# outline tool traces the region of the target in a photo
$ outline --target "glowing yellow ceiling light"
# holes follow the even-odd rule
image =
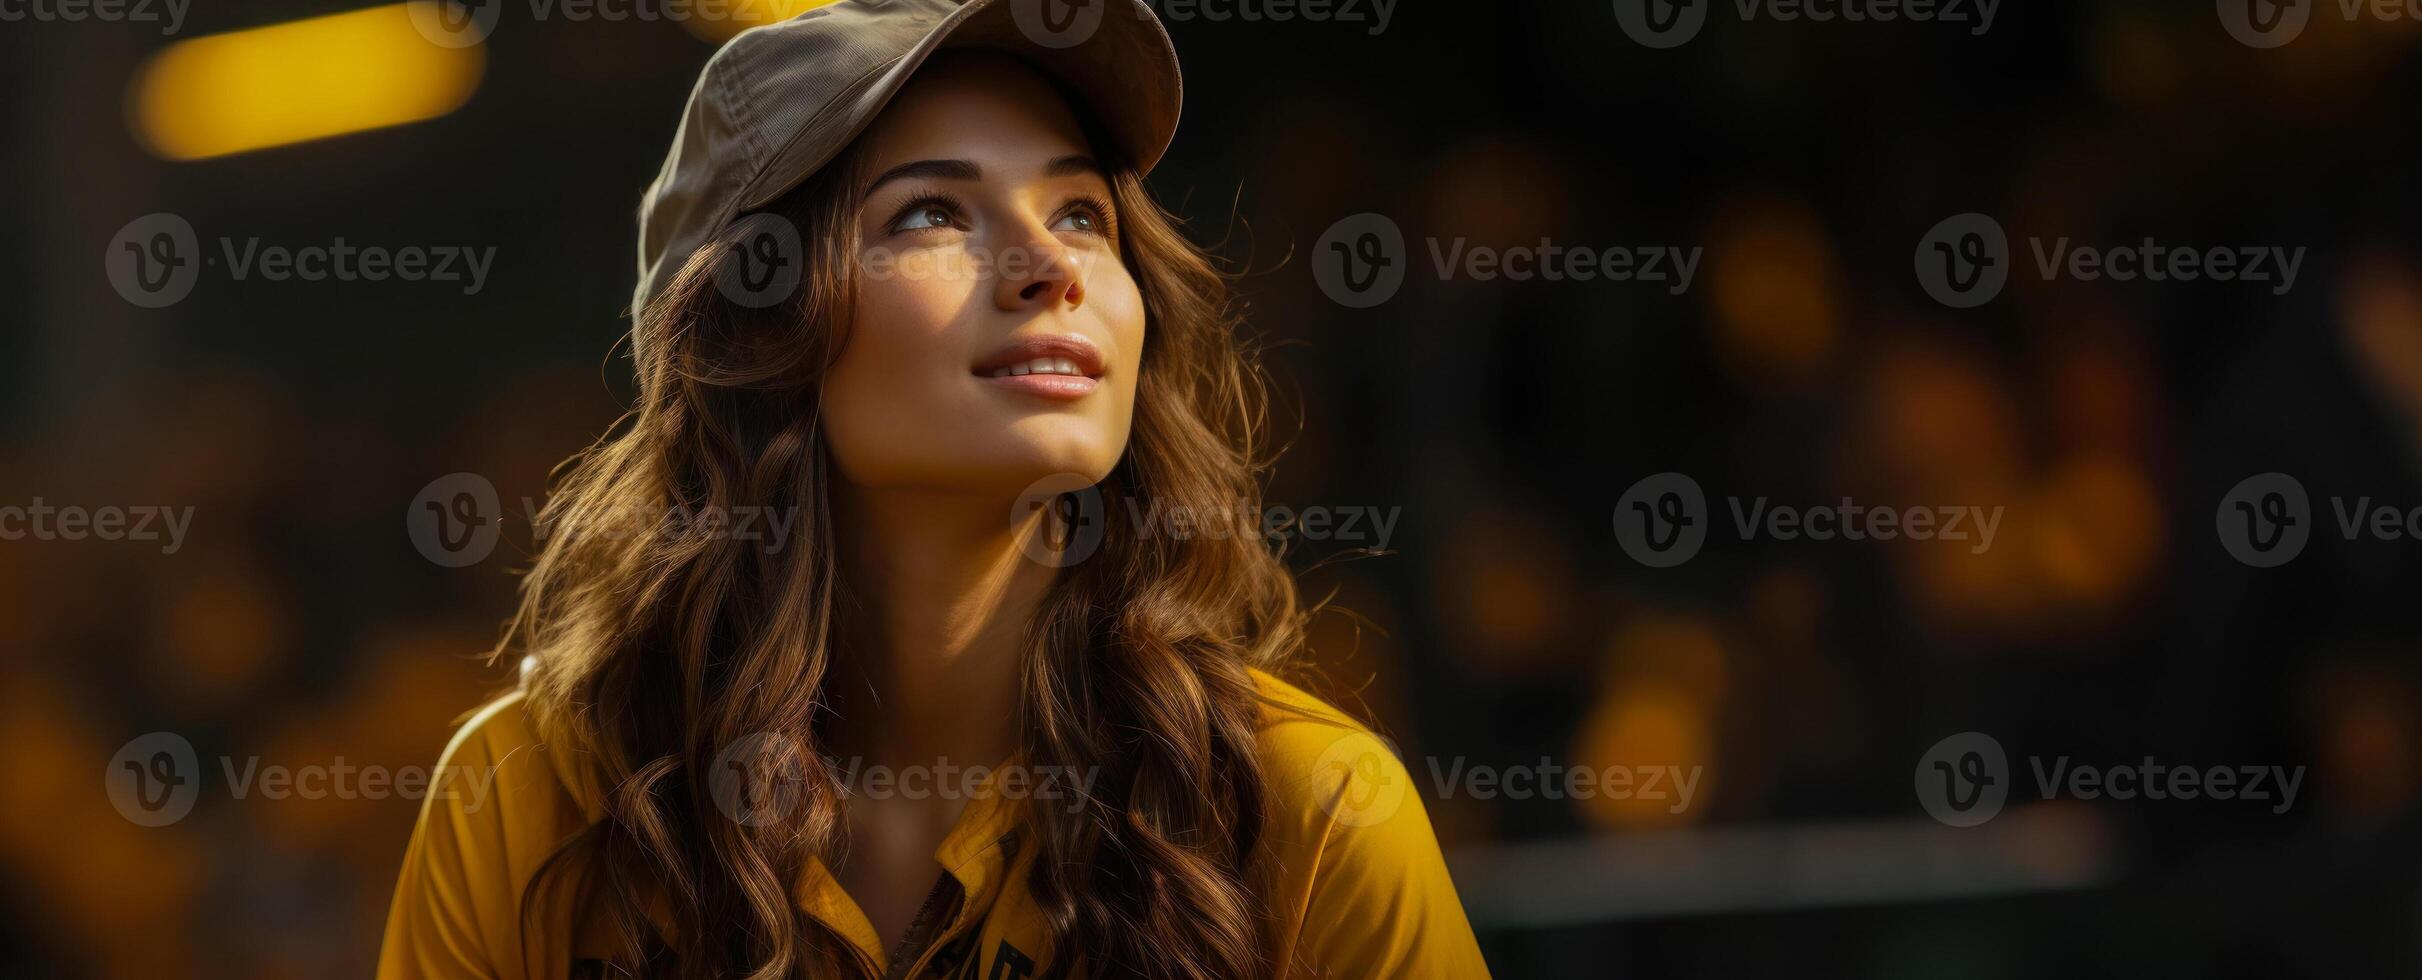
[[[200,159],[434,118],[460,107],[476,89],[484,69],[484,48],[475,42],[456,47],[437,44],[414,26],[414,7],[433,8],[431,0],[408,2],[191,39],[160,50],[137,74],[130,97],[130,120],[139,139],[158,156],[180,160]]]

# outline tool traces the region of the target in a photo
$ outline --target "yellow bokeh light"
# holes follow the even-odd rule
[[[2066,597],[2094,606],[2117,602],[2154,570],[2162,550],[2163,515],[2158,493],[2147,476],[2135,463],[2102,453],[2067,461],[2054,472],[2040,491],[2033,530],[2036,560],[2047,583]]]
[[[1576,738],[1573,750],[1574,765],[1612,774],[1599,777],[1610,789],[1576,798],[1585,818],[1610,829],[1670,826],[1699,822],[1713,798],[1714,734],[1705,707],[1681,687],[1656,681],[1626,685],[1608,693],[1586,720]],[[1618,774],[1629,783],[1634,774],[1652,772],[1673,786],[1625,786],[1622,792],[1611,788]],[[1682,800],[1680,781],[1688,779],[1690,799]]]
[[[1714,284],[1713,306],[1716,340],[1729,365],[1749,380],[1798,381],[1814,376],[1830,364],[1843,331],[1840,274],[1829,235],[1812,209],[1795,199],[1757,193],[1730,203],[1709,229],[1709,281]]]
[[[201,159],[429,119],[447,114],[467,102],[484,73],[484,47],[475,42],[454,48],[436,43],[415,27],[412,8],[423,3],[396,4],[191,39],[164,48],[139,70],[130,93],[130,120],[138,138],[155,154],[173,160]]]

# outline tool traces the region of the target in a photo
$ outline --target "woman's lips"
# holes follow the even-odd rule
[[[972,373],[983,382],[1047,398],[1076,399],[1094,391],[1099,385],[1104,366],[1098,350],[1092,343],[1079,335],[1033,335],[1014,339],[972,368]]]
[[[1079,375],[1043,374],[1027,374],[1010,376],[986,377],[979,379],[984,383],[1048,398],[1073,400],[1091,393],[1100,385],[1096,379]]]

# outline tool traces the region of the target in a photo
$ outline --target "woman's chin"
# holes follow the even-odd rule
[[[1066,455],[1034,457],[1003,469],[1009,478],[1002,482],[1026,486],[1049,483],[1063,492],[1097,484],[1110,473],[1117,461],[1116,457],[1101,457]]]
[[[990,468],[1018,475],[1020,484],[1054,475],[1074,475],[1093,483],[1110,474],[1124,449],[1125,432],[1118,432],[1115,440],[1098,425],[1084,420],[1054,420],[1055,424],[1013,426],[995,453],[988,453],[996,462]]]

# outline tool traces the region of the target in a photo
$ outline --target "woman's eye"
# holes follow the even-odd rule
[[[1086,234],[1099,235],[1105,234],[1107,230],[1107,221],[1096,205],[1085,204],[1077,207],[1064,214],[1055,225],[1055,230],[1067,230]]]
[[[897,232],[951,227],[953,222],[951,211],[940,205],[924,205],[912,208],[903,214],[895,223],[892,230]]]

